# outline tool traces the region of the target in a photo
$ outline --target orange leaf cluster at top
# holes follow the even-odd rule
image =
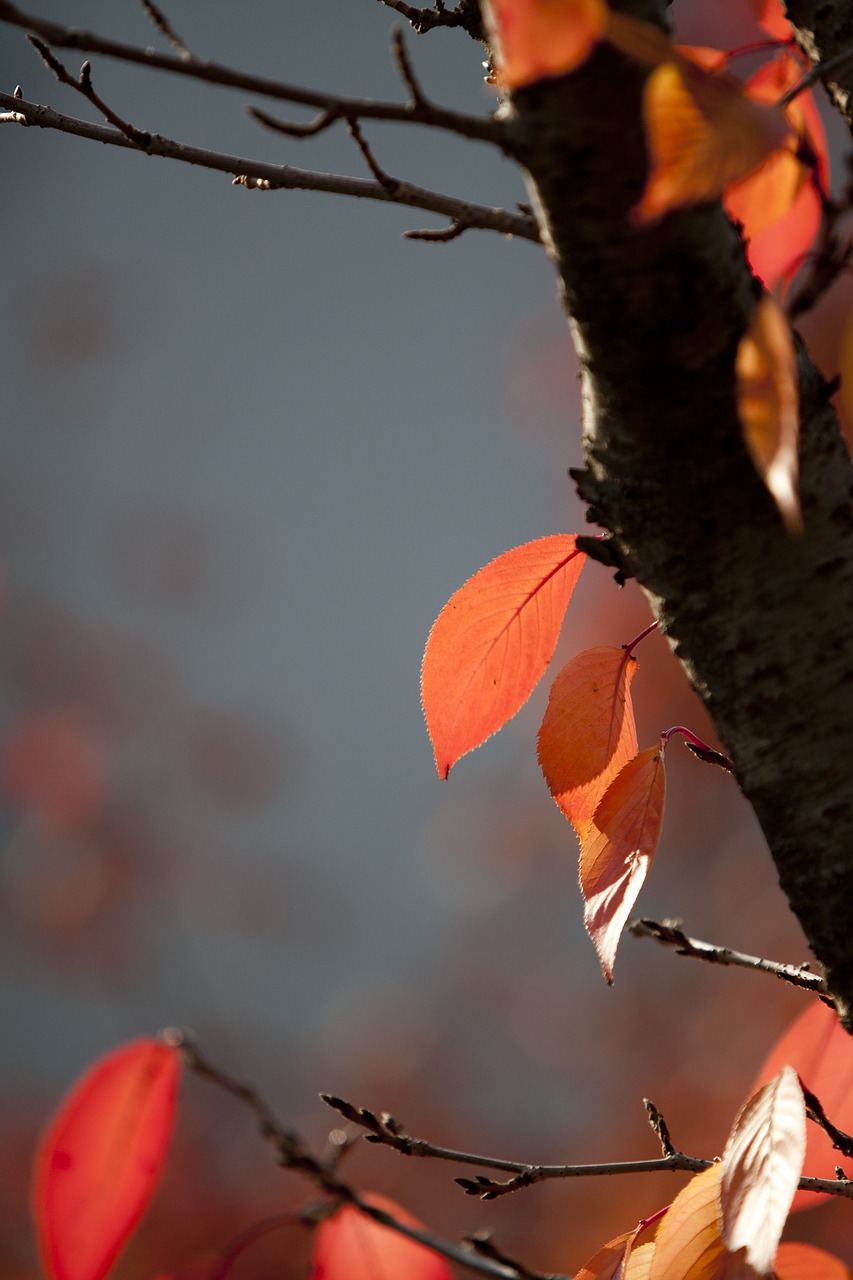
[[[494,52],[497,79],[504,88],[513,89],[540,79],[564,74],[583,63],[604,33],[608,12],[605,0],[485,0],[483,11]]]

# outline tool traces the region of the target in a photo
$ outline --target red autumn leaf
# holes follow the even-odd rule
[[[445,779],[455,762],[500,729],[520,709],[543,674],[553,654],[571,595],[586,557],[576,549],[574,535],[558,535],[538,539],[499,556],[470,578],[441,611],[428,638],[422,669],[422,700],[439,776]]]
[[[316,1231],[310,1280],[441,1280],[452,1280],[452,1274],[446,1261],[439,1255],[416,1241],[370,1218],[351,1205],[345,1205],[318,1226]],[[372,1205],[386,1212],[404,1225],[422,1230],[422,1224],[388,1198],[376,1194],[364,1198]]]
[[[790,40],[792,33],[791,26],[786,17],[781,0],[748,0],[751,7],[760,26],[770,35],[781,40]]]
[[[756,1087],[774,1077],[783,1065],[790,1063],[808,1089],[818,1097],[827,1115],[837,1127],[847,1132],[853,1132],[853,1040],[840,1025],[835,1011],[816,1001],[793,1022],[770,1052],[758,1075]],[[853,1176],[853,1166],[836,1151],[824,1131],[811,1122],[807,1127],[806,1151],[802,1172],[804,1176],[834,1179],[836,1165],[843,1167],[847,1177]],[[812,1207],[828,1198],[820,1193],[797,1191],[792,1209]]]
[[[605,978],[610,984],[619,938],[645,878],[660,837],[665,801],[665,776],[662,741],[637,755],[618,773],[600,801],[580,854],[580,883],[584,901],[585,924],[597,951]]]
[[[674,50],[672,59],[658,65],[648,78],[644,91],[644,121],[651,166],[645,191],[632,216],[640,224],[652,223],[674,208],[715,200],[730,186],[758,168],[776,148],[783,146],[791,131],[783,110],[754,100],[735,79],[726,74],[708,72]]]
[[[829,188],[830,176],[828,146],[820,115],[811,92],[803,92],[785,110],[793,131],[788,146],[774,152],[754,174],[729,189],[724,195],[724,203],[731,216],[742,223],[750,265],[769,290],[799,265],[815,239],[820,224],[821,204],[815,182],[825,191]],[[802,73],[802,64],[790,52],[786,51],[756,71],[747,84],[747,91],[758,101],[773,103],[797,83]],[[794,154],[802,138],[815,158],[815,173]]]
[[[655,1251],[650,1273],[650,1280],[723,1280],[727,1260],[719,1214],[719,1185],[722,1169],[718,1163],[693,1177],[675,1199],[663,1219],[655,1241]]]
[[[800,1177],[806,1146],[805,1103],[796,1072],[786,1064],[775,1077],[750,1097],[736,1118],[724,1151],[720,1187],[720,1201],[724,1239],[730,1252],[745,1249],[745,1261],[761,1275],[770,1275],[782,1233]]]
[[[573,825],[581,843],[586,837],[599,801],[615,776],[637,753],[636,731],[629,688],[637,669],[637,661],[625,650],[612,647],[600,647],[581,652],[565,665],[554,681],[538,738],[538,758],[550,791],[558,806]]]
[[[850,1270],[840,1259],[813,1245],[795,1242],[786,1242],[781,1245],[777,1254],[774,1266],[776,1280],[851,1280]]]
[[[152,1039],[139,1039],[112,1051],[93,1065],[66,1096],[42,1140],[36,1159],[33,1193],[34,1214],[45,1269],[52,1280],[102,1280],[141,1217],[152,1196],[161,1171],[173,1127],[180,1063],[176,1049]]]
[[[603,32],[607,18],[606,0],[485,0],[483,10],[494,53],[497,79],[504,88],[513,89],[543,78],[558,76],[569,72],[585,61]]]
[[[747,448],[757,470],[774,500],[788,530],[793,533],[801,531],[802,523],[798,489],[799,463],[799,400],[796,353],[790,326],[781,308],[768,293],[757,304],[749,326],[739,344],[735,360],[737,410]]]

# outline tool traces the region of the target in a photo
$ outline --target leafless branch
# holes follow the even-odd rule
[[[466,228],[488,230],[538,243],[539,232],[534,219],[498,208],[490,208],[422,188],[407,182],[400,181],[392,194],[378,182],[263,162],[198,148],[154,134],[148,134],[144,145],[132,142],[122,131],[60,114],[51,108],[22,100],[0,92],[0,112],[7,111],[0,121],[28,124],[56,130],[103,143],[128,148],[233,175],[235,184],[262,190],[295,189],[319,191],[423,209],[465,224]]]
[[[195,57],[176,56],[110,39],[85,30],[66,26],[25,12],[8,0],[0,0],[0,21],[33,33],[49,46],[100,54],[126,62],[303,106],[332,115],[336,119],[376,119],[405,124],[416,124],[449,132],[469,139],[483,141],[504,148],[508,145],[506,129],[499,120],[441,108],[423,98],[403,104],[344,97],[294,86]]]
[[[742,967],[772,974],[787,983],[812,992],[827,1000],[825,983],[822,977],[810,971],[807,966],[798,966],[776,962],[739,952],[730,948],[692,938],[685,933],[677,922],[667,920],[660,922],[644,918],[631,922],[627,928],[637,937],[649,937],[665,946],[674,947],[676,954],[696,958],[712,964]]]
[[[475,39],[483,39],[482,24],[478,8],[473,0],[460,0],[456,9],[448,11],[444,0],[435,0],[433,7],[415,7],[402,0],[379,0],[383,4],[403,16],[418,34],[424,34],[437,27],[462,27]]]
[[[532,1271],[522,1263],[508,1255],[494,1243],[490,1233],[486,1232],[479,1232],[465,1238],[465,1242],[479,1255],[514,1269],[521,1280],[560,1280],[555,1274],[545,1274]]]
[[[367,1129],[366,1141],[387,1146],[404,1155],[443,1160],[507,1172],[515,1175],[504,1183],[482,1176],[472,1179],[461,1178],[455,1179],[467,1194],[490,1200],[545,1180],[682,1170],[699,1173],[712,1162],[684,1155],[673,1148],[665,1156],[649,1160],[573,1165],[535,1165],[452,1150],[408,1135],[394,1118],[387,1113],[379,1116],[365,1108],[358,1108],[338,1097],[321,1093],[322,1099],[351,1122]]]
[[[154,25],[159,30],[178,52],[183,60],[192,60],[193,56],[187,45],[177,34],[169,21],[164,14],[152,0],[141,0],[144,10]]]
[[[836,1150],[846,1157],[853,1157],[853,1137],[833,1124],[827,1116],[819,1099],[800,1081],[803,1092],[809,1117],[815,1123],[826,1133]]]
[[[444,1240],[421,1228],[413,1227],[366,1199],[337,1173],[337,1158],[327,1161],[319,1159],[306,1148],[298,1136],[281,1125],[268,1105],[254,1088],[234,1079],[211,1063],[191,1036],[177,1029],[170,1029],[162,1033],[164,1040],[179,1050],[188,1068],[225,1091],[245,1105],[256,1119],[262,1136],[274,1149],[278,1163],[283,1167],[305,1177],[324,1194],[340,1204],[351,1204],[369,1218],[401,1234],[465,1268],[495,1280],[531,1280],[532,1274],[522,1267],[482,1255],[473,1248]],[[564,1280],[561,1276],[548,1280]]]
[[[378,163],[370,147],[365,138],[357,121],[353,120],[347,122],[349,132],[360,152],[370,172],[376,180],[392,197],[399,187],[399,180],[391,177]]]
[[[371,1143],[388,1146],[402,1155],[448,1161],[513,1173],[513,1177],[503,1182],[479,1175],[475,1179],[457,1178],[457,1182],[467,1194],[490,1200],[546,1180],[658,1172],[700,1172],[712,1165],[713,1161],[690,1156],[676,1149],[673,1145],[664,1117],[651,1101],[644,1101],[650,1123],[661,1144],[663,1155],[654,1159],[590,1164],[536,1165],[457,1151],[408,1135],[398,1121],[387,1112],[379,1116],[368,1109],[358,1107],[336,1096],[321,1093],[321,1098],[350,1122],[368,1130],[364,1140]],[[800,1188],[853,1199],[853,1181],[803,1177],[799,1183]]]
[[[149,145],[151,134],[138,129],[122,118],[95,92],[91,78],[91,64],[84,60],[77,80],[70,74],[61,62],[39,38],[29,34],[28,39],[42,60],[53,73],[59,82],[76,90],[100,112],[109,124],[120,131],[134,146],[144,149]]]

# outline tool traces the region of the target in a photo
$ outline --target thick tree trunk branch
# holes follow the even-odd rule
[[[764,831],[781,880],[848,1028],[853,1029],[853,585],[853,468],[821,375],[801,350],[803,537],[790,538],[747,457],[734,405],[734,356],[758,295],[737,232],[718,204],[682,211],[645,230],[632,225],[629,215],[643,188],[646,170],[640,103],[644,71],[603,46],[578,73],[515,93],[509,114],[518,157],[530,175],[531,189],[553,252],[584,373],[584,438],[587,467],[579,486],[593,520],[612,532],[618,556],[642,586],[694,686],[704,699]]]

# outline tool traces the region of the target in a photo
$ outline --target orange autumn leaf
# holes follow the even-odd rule
[[[722,1171],[721,1165],[716,1164],[692,1178],[674,1200],[663,1219],[655,1241],[655,1252],[650,1273],[650,1280],[723,1280],[728,1258],[722,1235],[719,1213],[719,1187]]]
[[[606,981],[612,982],[613,966],[620,936],[645,878],[660,837],[665,801],[665,775],[662,742],[641,752],[616,775],[599,803],[580,854],[580,882],[584,903],[585,925],[595,946]]]
[[[758,23],[769,35],[781,40],[789,40],[792,35],[791,26],[786,17],[781,0],[748,0]]]
[[[675,208],[717,199],[725,189],[758,168],[774,150],[784,144],[791,130],[783,111],[752,99],[735,79],[725,74],[709,72],[674,51],[672,59],[655,67],[645,84],[643,105],[645,129],[650,159],[650,171],[644,194],[632,214],[637,224],[649,224]]]
[[[558,806],[574,827],[581,844],[586,837],[599,801],[615,776],[637,753],[636,729],[630,695],[630,686],[637,669],[637,661],[625,650],[612,647],[599,647],[582,652],[568,662],[557,676],[550,691],[548,704],[538,736],[538,758],[550,791]]]
[[[735,361],[737,411],[750,457],[776,504],[789,532],[799,532],[802,526],[798,489],[799,461],[799,403],[796,353],[790,326],[780,307],[770,295],[765,294],[755,308],[749,327],[739,343]]]
[[[154,1192],[166,1154],[174,1119],[180,1063],[176,1049],[152,1039],[139,1039],[108,1054],[90,1068],[67,1095],[44,1136],[37,1155],[33,1191],[33,1208],[44,1266],[51,1280],[102,1280],[141,1217]]]
[[[577,67],[588,57],[604,30],[607,18],[606,0],[484,0],[483,13],[494,53],[496,77],[503,88],[513,89],[547,77],[563,75]]]
[[[635,1235],[635,1231],[628,1231],[609,1241],[590,1258],[586,1262],[577,1273],[573,1280],[612,1280],[616,1277],[622,1280],[623,1265],[628,1248]]]
[[[310,1280],[403,1280],[453,1280],[448,1263],[442,1257],[418,1242],[368,1217],[353,1205],[344,1205],[316,1228]],[[386,1212],[403,1225],[417,1229],[423,1229],[418,1220],[384,1196],[373,1194],[364,1197],[371,1205]]]
[[[439,777],[446,778],[454,763],[501,728],[524,704],[544,672],[553,655],[568,603],[586,557],[576,549],[574,535],[556,535],[535,540],[498,557],[468,580],[442,610],[429,635],[422,668],[422,701]]]
[[[774,1270],[776,1280],[851,1280],[850,1270],[840,1259],[813,1245],[796,1242],[786,1242],[781,1245],[775,1259]]]
[[[800,1178],[806,1146],[805,1102],[796,1072],[790,1065],[784,1065],[776,1076],[752,1095],[736,1117],[723,1155],[720,1188],[720,1204],[724,1240],[732,1254],[743,1248],[746,1263],[761,1275],[770,1275],[780,1240]]]
[[[811,92],[804,92],[788,105],[785,111],[793,130],[787,146],[774,152],[756,172],[725,192],[724,203],[731,217],[742,223],[748,257],[753,270],[770,289],[801,262],[814,240],[820,224],[821,202],[815,182],[824,191],[828,190],[830,178],[828,145],[820,115]],[[752,97],[768,104],[775,102],[797,83],[802,73],[802,62],[787,51],[758,69],[745,86]],[[795,155],[802,138],[814,158],[815,172]]]
[[[847,1132],[853,1132],[853,1039],[843,1029],[834,1010],[816,1001],[793,1022],[770,1052],[758,1075],[756,1084],[760,1085],[775,1076],[784,1064],[790,1064],[808,1089],[818,1097],[827,1115],[837,1127]],[[804,1176],[834,1179],[836,1165],[844,1168],[846,1176],[853,1177],[853,1167],[833,1147],[826,1133],[811,1122],[807,1127],[805,1156],[802,1172]],[[793,1204],[794,1210],[815,1206],[827,1198],[824,1194],[802,1190],[797,1192]]]

